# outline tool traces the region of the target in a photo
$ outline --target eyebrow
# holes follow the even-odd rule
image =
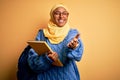
[[[61,12],[59,11],[52,11],[55,12]],[[62,11],[67,13],[69,12],[66,11]]]

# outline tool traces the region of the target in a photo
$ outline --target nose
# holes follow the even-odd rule
[[[62,12],[59,16],[61,19],[63,16]]]

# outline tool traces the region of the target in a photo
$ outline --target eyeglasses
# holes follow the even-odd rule
[[[57,11],[53,13],[55,14],[53,15],[59,15],[68,16],[69,14],[69,13],[65,11],[61,13],[62,12]]]

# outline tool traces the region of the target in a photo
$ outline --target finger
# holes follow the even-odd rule
[[[55,52],[54,51],[51,55],[52,60],[55,61],[58,59],[58,54]]]
[[[78,41],[78,39],[74,38],[73,41],[73,43],[77,43]]]
[[[57,59],[58,57],[58,55],[55,51],[55,55]]]
[[[49,54],[48,57],[54,61],[55,61],[55,57],[53,56],[51,55],[53,54]]]
[[[56,55],[54,51],[52,55],[54,58]]]
[[[47,54],[51,54],[53,52],[49,51],[48,50]]]
[[[51,54],[53,57],[57,57],[59,55],[55,52],[54,52]]]
[[[69,47],[70,47],[70,42],[66,45]]]
[[[69,46],[71,48],[73,48],[74,44],[72,43],[70,43]]]
[[[80,35],[79,32],[74,38],[78,39]]]
[[[48,56],[51,60],[52,58],[51,54],[48,54]]]

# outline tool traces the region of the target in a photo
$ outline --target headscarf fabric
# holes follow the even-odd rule
[[[67,22],[64,26],[60,27],[53,23],[53,19],[54,21],[53,16],[53,12],[56,8],[61,7],[65,8],[67,12],[69,10],[64,6],[61,4],[59,4],[54,6],[53,7],[50,12],[50,17],[51,17],[48,23],[48,24],[47,28],[43,29],[43,30],[45,37],[47,37],[52,44],[58,44],[64,40],[64,39],[67,35],[70,29],[69,25],[68,24],[68,20]]]

